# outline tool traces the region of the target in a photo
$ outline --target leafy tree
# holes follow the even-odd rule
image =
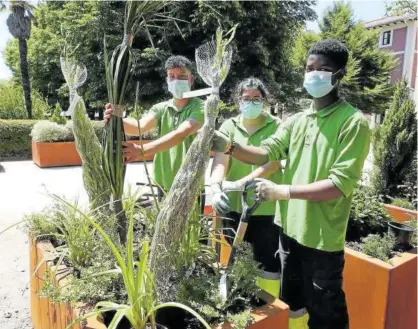
[[[386,6],[386,9],[387,15],[394,16],[399,16],[407,14],[412,14],[417,15],[417,2],[413,0],[397,0],[392,3],[391,4]]]
[[[387,111],[382,126],[375,129],[374,144],[373,151],[375,168],[372,179],[373,186],[377,192],[394,197],[405,197],[401,195],[403,185],[411,183],[416,195],[409,198],[416,198],[417,152],[417,121],[415,105],[410,96],[410,90],[406,80],[402,80],[397,83],[391,106]]]
[[[392,93],[392,89],[388,77],[395,66],[395,62],[392,54],[377,48],[378,31],[371,30],[367,30],[361,22],[357,22],[354,18],[354,14],[349,4],[342,2],[336,2],[333,6],[327,10],[320,25],[321,33],[317,35],[309,31],[303,33],[295,44],[294,52],[292,60],[301,74],[302,78],[306,62],[306,58],[308,50],[317,40],[327,38],[337,39],[345,43],[350,51],[350,55],[347,67],[347,74],[342,81],[340,92],[342,96],[355,106],[365,112],[384,112],[385,109]]]
[[[12,36],[18,40],[18,45],[21,77],[21,81],[24,93],[26,107],[28,118],[31,120],[32,116],[31,85],[30,84],[28,62],[28,56],[27,39],[29,39],[31,32],[31,24],[33,17],[33,13],[34,7],[26,1],[10,0],[9,6],[10,14],[7,19],[7,26]],[[6,9],[3,1],[0,7],[1,10]]]
[[[194,61],[195,49],[210,38],[214,34],[219,22],[227,29],[238,23],[239,25],[233,46],[235,51],[230,73],[222,89],[224,100],[229,97],[232,89],[238,81],[248,76],[254,75],[264,80],[275,97],[282,102],[292,103],[294,91],[299,81],[290,64],[293,43],[300,32],[305,21],[317,18],[310,6],[314,1],[235,1],[179,1],[164,15],[177,18],[177,29],[170,23],[162,22],[157,29],[150,30],[153,38],[153,50],[146,34],[136,38],[133,46],[136,50],[137,60],[134,67],[130,96],[135,95],[134,88],[139,81],[139,94],[141,103],[144,107],[170,96],[163,86],[165,77],[164,60],[173,54],[183,54]],[[59,68],[59,55],[65,40],[72,47],[78,46],[75,56],[88,67],[88,80],[82,91],[89,107],[102,108],[106,95],[104,76],[102,37],[106,35],[110,50],[121,40],[117,39],[122,35],[123,2],[94,1],[70,2],[45,2],[40,4],[36,13],[39,23],[34,27],[29,46],[29,58],[31,65],[33,86],[38,89],[54,104],[58,100],[64,109],[68,101],[62,92],[64,83]],[[16,46],[12,42],[6,49],[6,61],[16,73],[19,66],[16,55]],[[198,80],[196,88],[203,86],[203,82]],[[128,101],[134,101],[132,96]]]
[[[103,38],[106,34],[109,48],[115,48],[123,34],[123,5],[119,2],[97,1],[47,1],[39,4],[35,12],[37,18],[36,23],[32,31],[32,37],[28,42],[29,58],[32,81],[32,86],[37,89],[47,98],[52,107],[58,100],[63,109],[68,108],[68,90],[61,72],[59,59],[65,45],[70,49],[75,49],[74,56],[88,68],[88,80],[81,92],[89,104],[94,106],[95,102],[99,101],[98,107],[102,107],[107,95],[104,74],[103,45]],[[19,70],[19,63],[17,59],[17,48],[14,41],[7,45],[5,53],[6,61],[14,73],[14,79],[18,78]]]

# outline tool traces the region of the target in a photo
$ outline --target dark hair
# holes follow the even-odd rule
[[[308,53],[308,56],[312,54],[315,55],[324,55],[334,63],[340,69],[345,67],[347,63],[349,55],[349,52],[347,48],[343,43],[338,40],[334,39],[325,39],[318,42],[311,47]]]
[[[190,60],[183,56],[176,55],[168,58],[165,63],[165,69],[167,70],[175,68],[186,68],[190,71],[192,72],[192,64]]]
[[[250,77],[245,79],[237,84],[237,85],[234,92],[233,98],[236,103],[239,103],[240,98],[245,90],[255,90],[255,89],[259,90],[262,96],[266,101],[268,103],[272,103],[273,101],[271,97],[269,92],[262,81],[259,79],[254,77]]]

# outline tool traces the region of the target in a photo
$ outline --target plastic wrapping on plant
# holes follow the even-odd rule
[[[219,92],[213,92],[206,100],[204,108],[205,117],[203,126],[189,148],[182,165],[176,175],[171,188],[167,195],[156,221],[149,262],[151,268],[154,273],[157,284],[159,294],[162,300],[170,299],[168,290],[170,285],[169,279],[176,265],[177,254],[175,250],[179,247],[189,219],[193,211],[196,200],[203,186],[204,174],[208,164],[210,147],[215,128],[215,121],[219,111]],[[234,36],[235,27],[225,35],[230,35],[229,39],[224,40],[222,31],[218,28],[215,40],[200,46],[196,51],[197,72],[209,86],[218,90],[228,74],[232,58],[232,48],[229,44]]]

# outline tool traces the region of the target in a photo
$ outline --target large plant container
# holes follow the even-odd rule
[[[81,165],[81,160],[76,149],[75,142],[52,142],[48,143],[32,142],[32,156],[33,162],[37,165],[42,168],[56,167],[67,166],[77,166]],[[153,154],[146,156],[146,160],[149,161],[153,160],[154,156]],[[140,144],[141,141],[137,140],[130,141],[130,143]],[[145,144],[151,142],[150,140],[143,140],[142,143]]]
[[[52,262],[45,262],[46,257],[53,249],[52,244],[47,241],[37,242],[33,239],[30,239],[30,272],[31,276],[30,283],[30,308],[32,323],[34,329],[65,329],[76,319],[86,311],[88,311],[88,307],[81,304],[73,308],[69,304],[59,303],[53,303],[47,298],[39,297],[38,292],[42,287],[45,273],[48,270],[54,270]],[[90,318],[79,324],[73,326],[73,329],[106,329],[104,325],[95,318]],[[54,285],[62,287],[67,283],[66,278],[70,273],[68,268],[63,265],[58,268],[56,277],[54,281]]]
[[[42,288],[45,272],[49,270],[55,270],[54,265],[50,262],[43,261],[48,258],[48,253],[52,252],[54,248],[50,242],[46,241],[36,242],[33,238],[30,241],[30,271],[31,275],[30,284],[30,304],[32,324],[34,329],[66,329],[67,326],[81,315],[91,309],[91,305],[87,306],[82,304],[72,307],[68,304],[53,303],[47,298],[39,297],[38,292]],[[252,315],[255,320],[253,324],[249,325],[247,329],[288,329],[289,309],[287,305],[279,300],[273,298],[267,294],[263,294],[266,304],[253,310]],[[106,326],[102,323],[98,317],[92,317],[81,323],[73,326],[73,329],[106,329]],[[58,269],[54,284],[58,287],[64,287],[67,282],[66,278],[70,273],[70,269],[63,265]],[[216,326],[214,329],[226,329],[233,328],[230,324],[226,323],[220,326]]]
[[[406,252],[394,257],[387,262],[376,259],[346,247],[345,252],[344,285],[344,289],[346,296],[350,321],[350,329],[417,329],[417,258],[416,249]]]
[[[384,206],[388,213],[393,219],[394,220],[398,222],[404,222],[416,219],[418,218],[418,211],[404,208],[388,204],[385,204]]]

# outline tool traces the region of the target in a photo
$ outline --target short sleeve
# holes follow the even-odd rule
[[[235,126],[232,120],[233,119],[228,119],[223,123],[219,129],[219,131],[227,136],[231,139],[233,139],[234,135]]]
[[[274,135],[265,140],[261,143],[260,147],[267,151],[269,161],[276,162],[287,158],[290,142],[291,135],[293,128],[294,124],[298,116],[300,115],[296,114],[291,117],[281,124]]]
[[[161,120],[162,114],[163,116],[164,106],[163,107],[162,103],[159,103],[151,107],[151,108],[148,113],[149,114],[154,115],[158,122],[162,121]]]
[[[329,172],[329,178],[338,189],[347,197],[352,193],[357,183],[361,177],[361,173],[364,165],[365,160],[368,154],[370,146],[370,130],[367,120],[360,114],[353,116],[353,119],[347,121],[342,128],[339,137],[339,143],[337,153],[337,157]]]
[[[192,108],[191,111],[190,116],[189,114],[188,119],[192,119],[197,121],[202,124],[204,123],[204,104],[203,100],[199,99],[196,99],[196,102]]]

